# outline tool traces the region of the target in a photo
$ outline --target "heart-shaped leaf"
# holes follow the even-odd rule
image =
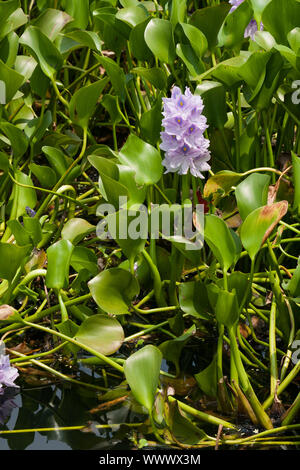
[[[20,38],[20,44],[24,45],[33,55],[38,62],[44,74],[51,79],[55,79],[54,78],[56,74],[60,69],[63,63],[63,59],[61,55],[56,47],[46,35],[42,33],[40,29],[34,26],[29,26]]]
[[[146,408],[152,416],[152,409],[154,402],[155,396],[159,381],[160,370],[162,358],[162,353],[158,348],[152,345],[147,345],[130,356],[126,361],[124,365],[124,371],[126,379],[136,400]]]
[[[47,250],[47,254],[48,262],[46,278],[46,284],[48,288],[59,289],[66,288],[69,283],[69,269],[71,257],[74,247],[70,241],[66,240],[61,240],[51,245]]]
[[[105,315],[97,314],[89,317],[80,325],[75,338],[81,343],[91,348],[104,355],[110,355],[116,352],[122,344],[124,339],[124,332],[122,327],[118,321],[114,318],[109,317]]]
[[[127,165],[135,171],[135,178],[138,185],[147,185],[157,183],[162,175],[163,169],[160,154],[156,148],[140,139],[135,134],[130,134],[125,144],[119,152],[119,159],[122,164]]]
[[[175,47],[172,26],[170,22],[162,19],[155,18],[151,19],[146,28],[144,35],[146,43],[152,52],[159,60],[168,64],[172,64],[175,58]]]
[[[95,226],[94,226],[84,219],[80,218],[72,218],[67,221],[64,226],[62,230],[61,235],[63,239],[68,240],[75,245],[84,238],[88,234],[95,230]]]
[[[108,81],[108,79],[106,78],[81,88],[74,93],[70,102],[70,116],[72,120],[83,128],[87,127],[89,119],[95,111],[95,108],[102,92]]]
[[[264,244],[267,239],[277,224],[286,213],[288,209],[288,201],[280,201],[280,202],[258,208],[250,213],[246,218],[242,225],[240,234],[242,242],[250,257],[253,261],[262,244]]]
[[[88,285],[93,298],[99,307],[103,309],[105,312],[115,314],[123,314],[128,313],[129,307],[132,300],[139,292],[139,288],[138,283],[131,273],[119,268],[111,268],[102,272],[89,281]]]
[[[236,197],[240,215],[243,220],[247,217],[248,214],[254,210],[267,204],[268,194],[268,190],[270,182],[270,176],[258,173],[254,173],[250,175],[236,187],[235,192]]]
[[[205,240],[211,249],[221,265],[226,272],[234,262],[235,260],[236,247],[233,238],[229,229],[224,221],[218,217],[214,215],[205,215],[205,229],[204,234]]]

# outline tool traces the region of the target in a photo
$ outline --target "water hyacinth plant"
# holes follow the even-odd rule
[[[163,98],[164,107],[162,125],[165,131],[161,133],[161,141],[160,148],[165,151],[165,158],[162,162],[166,169],[166,173],[171,172],[177,172],[181,175],[185,174],[189,171],[193,176],[203,178],[201,171],[207,171],[211,168],[207,162],[210,158],[209,145],[209,141],[203,135],[208,126],[206,118],[203,114],[203,102],[200,96],[193,96],[188,87],[183,95],[178,87],[173,87],[171,98]]]
[[[18,370],[10,365],[10,361],[9,356],[4,354],[4,348],[0,342],[0,395],[3,394],[4,390],[4,386],[7,387],[16,387],[18,386],[14,383],[18,376],[19,375]]]
[[[254,40],[254,36],[258,29],[257,23],[255,19],[251,19],[250,23],[247,26],[245,30],[244,35],[245,38],[249,37],[253,40]],[[237,7],[242,4],[244,0],[229,0],[229,2],[232,6],[229,13],[230,13],[236,10]],[[260,30],[263,30],[263,25],[264,24],[260,23]]]
[[[276,448],[299,449],[300,295],[300,68],[299,64],[300,24],[299,0],[201,0],[197,1],[55,0],[30,2],[10,0],[0,3],[0,337],[7,351],[0,354],[0,448],[27,449],[34,442],[39,431],[46,433],[45,448],[60,430],[60,445],[67,449],[112,448],[117,441],[127,450],[153,447],[183,449],[257,449]],[[18,410],[6,395],[18,377]]]

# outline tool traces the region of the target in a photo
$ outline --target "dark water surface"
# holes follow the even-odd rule
[[[99,424],[107,424],[142,421],[145,417],[132,412],[129,406],[122,404],[107,411],[92,414],[88,411],[100,404],[96,391],[79,386],[58,382],[57,385],[37,386],[31,386],[25,383],[18,389],[6,389],[4,394],[0,396],[0,431],[9,430],[48,428],[56,428],[68,426],[85,426],[85,430],[59,430],[35,432],[0,434],[0,450],[63,450],[118,449],[123,450],[133,446],[129,439],[130,429],[126,426],[122,426],[112,429],[100,429],[93,426]],[[91,376],[91,371],[86,367],[81,371],[80,380],[86,379],[102,386],[104,382],[97,376]]]

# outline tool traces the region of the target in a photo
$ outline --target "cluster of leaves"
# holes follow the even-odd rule
[[[246,0],[231,14],[229,3],[216,1],[60,0],[32,2],[9,0],[0,2],[0,279],[0,299],[6,313],[0,314],[0,332],[6,342],[18,339],[17,330],[26,326],[65,340],[58,346],[75,361],[83,349],[103,365],[117,370],[126,380],[134,396],[150,417],[150,427],[159,441],[186,446],[202,446],[216,444],[195,422],[232,428],[235,415],[241,424],[246,417],[256,426],[272,431],[278,424],[291,425],[300,408],[300,397],[295,380],[300,369],[300,362],[292,362],[293,346],[300,332],[300,266],[298,261],[300,236],[300,113],[295,85],[300,78],[300,2],[295,0]],[[187,86],[202,97],[209,127],[205,133],[210,142],[212,172],[206,182],[188,175],[163,174],[162,157],[159,149],[163,99],[175,84],[183,89]],[[197,250],[186,249],[191,241],[173,234],[158,241],[145,232],[138,239],[126,238],[102,239],[96,236],[96,223],[110,217],[96,211],[100,203],[110,203],[117,212],[117,225],[132,223],[131,209],[145,203],[151,218],[153,204],[194,204],[205,202],[204,246]],[[177,398],[176,387],[186,374],[193,374],[193,387],[187,387],[191,406]],[[197,408],[208,397],[213,397],[224,420]],[[253,39],[244,38],[244,29],[252,18],[265,26]],[[197,366],[189,369],[184,363],[191,351]],[[168,361],[172,374],[160,371],[162,358]],[[50,367],[36,354],[32,359],[37,367]],[[48,317],[52,319],[50,328],[43,323]],[[122,381],[119,393],[125,393]],[[126,206],[119,204],[126,196]]]

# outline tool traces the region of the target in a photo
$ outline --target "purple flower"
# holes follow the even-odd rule
[[[186,174],[189,170],[194,177],[204,178],[200,171],[207,171],[211,168],[207,162],[210,158],[209,145],[209,140],[205,138],[203,134],[207,127],[206,118],[202,113],[204,108],[201,96],[193,95],[187,87],[183,95],[179,88],[175,86],[172,91],[171,98],[163,98],[164,105],[163,112],[164,118],[162,122],[164,129],[161,133],[161,137],[162,141],[160,147],[165,153],[165,157],[162,163],[166,169],[166,173],[171,172],[177,172],[180,174]]]
[[[9,356],[4,354],[0,354],[0,394],[2,394],[3,390],[2,386],[4,385],[8,387],[18,387],[14,383],[19,374],[16,368],[10,366],[10,363]]]
[[[26,206],[26,209],[25,207],[28,216],[33,217],[31,218],[35,217],[36,213],[35,211],[28,206]]]
[[[253,19],[252,19],[246,28],[244,35],[245,38],[249,37],[253,40],[254,40],[254,36],[258,29],[257,24],[257,22]],[[229,13],[233,12],[244,0],[229,0],[229,2],[232,6],[232,7]],[[261,23],[260,26],[260,30],[263,30],[263,23]]]

